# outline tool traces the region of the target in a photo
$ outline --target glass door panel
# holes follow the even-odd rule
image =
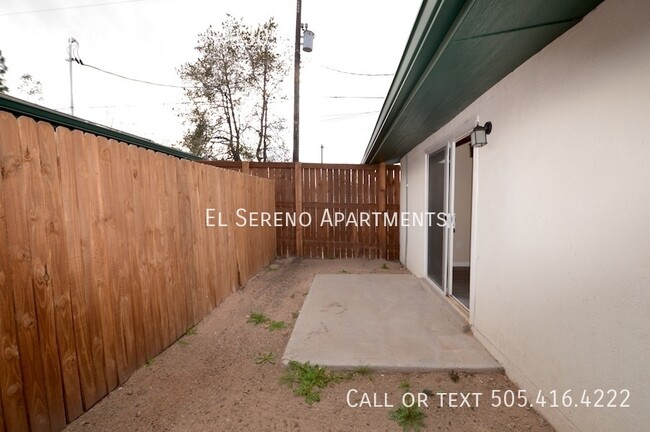
[[[428,198],[427,211],[431,213],[436,213],[445,212],[446,207],[448,168],[447,158],[448,148],[446,147],[428,156]],[[446,257],[446,249],[445,228],[438,226],[436,217],[432,217],[430,226],[428,227],[427,264],[427,272],[430,279],[435,282],[444,292],[445,288],[447,272],[445,263]]]

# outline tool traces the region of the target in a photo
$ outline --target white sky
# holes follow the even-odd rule
[[[20,76],[27,72],[43,83],[43,99],[39,104],[69,113],[69,78],[67,58],[67,39],[72,36],[79,42],[79,56],[86,63],[130,77],[167,84],[182,85],[176,70],[181,64],[196,59],[195,46],[200,33],[210,25],[217,26],[225,19],[226,13],[243,18],[247,24],[257,24],[273,16],[279,24],[279,34],[288,40],[293,54],[296,0],[133,0],[112,4],[115,0],[3,0],[0,4],[0,47],[9,70],[5,77],[12,96],[23,97],[17,90]],[[327,96],[385,96],[393,77],[353,76],[332,71],[322,66],[358,73],[382,74],[395,72],[419,7],[422,0],[379,1],[375,0],[303,0],[302,19],[316,35],[313,53],[302,53],[300,159],[304,162],[320,162],[320,144],[325,145],[324,158],[325,163],[360,163],[384,99],[332,99]],[[166,146],[179,142],[185,129],[177,113],[186,100],[181,89],[158,87],[123,80],[74,64],[73,68],[75,115],[111,127],[145,137]],[[291,150],[293,91],[293,65],[286,83],[287,101],[278,106],[287,121],[286,145]],[[20,13],[53,8],[66,8],[52,11]]]

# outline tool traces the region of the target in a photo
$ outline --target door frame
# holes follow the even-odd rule
[[[470,292],[468,320],[471,326],[474,322],[476,311],[476,270],[478,262],[478,226],[479,214],[478,209],[479,186],[480,148],[474,148],[472,162],[471,218],[470,225]],[[444,139],[438,140],[424,151],[426,156],[425,167],[425,181],[424,196],[425,208],[428,208],[429,180],[429,156],[448,145],[455,154],[456,143],[468,136],[478,121],[478,117],[474,119],[468,119],[455,129],[454,133],[450,134]],[[425,229],[425,251],[423,255],[425,272],[425,279],[436,288],[435,290],[453,303],[459,302],[451,296],[453,292],[453,264],[449,265],[449,259],[453,263],[453,230],[446,230],[451,232],[450,235],[445,234],[444,239],[445,256],[447,261],[444,263],[446,272],[443,285],[451,285],[448,293],[445,286],[439,287],[428,275],[428,242],[429,230]],[[448,177],[450,184],[445,191],[445,195],[451,194],[451,206],[453,210],[455,185],[455,156],[451,154],[452,160],[449,164],[449,172]],[[449,199],[446,195],[444,202],[449,203]]]
[[[443,234],[443,257],[442,286],[439,286],[429,275],[429,263],[428,259],[429,251],[429,226],[425,230],[425,253],[423,254],[425,274],[426,279],[444,296],[448,296],[447,290],[449,273],[448,268],[449,230],[445,228]],[[425,211],[429,210],[430,164],[430,156],[446,148],[445,157],[447,159],[451,158],[451,150],[453,143],[449,141],[444,141],[432,146],[425,151],[425,182],[424,195]],[[443,203],[443,211],[448,211],[449,203],[449,186],[451,163],[445,163],[445,185]],[[432,223],[437,223],[437,218],[434,218]]]
[[[431,185],[431,181],[429,177],[430,171],[430,159],[432,155],[441,151],[445,151],[445,168],[444,172],[445,180],[444,184],[443,211],[447,212],[450,209],[449,204],[451,181],[450,173],[451,167],[452,150],[454,143],[448,139],[432,146],[425,151],[426,157],[426,168],[425,173],[426,185],[424,193],[425,210],[429,212],[429,189]],[[448,296],[447,287],[450,286],[449,271],[449,229],[445,227],[443,232],[442,241],[442,246],[443,250],[442,257],[442,287],[429,276],[429,226],[425,231],[425,242],[424,265],[426,277],[438,290],[444,297]],[[437,224],[438,220],[436,216],[430,223]]]

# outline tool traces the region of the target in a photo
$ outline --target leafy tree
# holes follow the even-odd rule
[[[6,86],[4,76],[7,71],[7,67],[5,63],[5,59],[2,54],[2,52],[0,49],[0,93],[4,93],[8,92],[8,87]]]
[[[284,99],[279,92],[279,87],[289,72],[286,52],[278,50],[277,24],[272,17],[266,22],[257,27],[254,31],[250,31],[244,34],[244,44],[250,68],[251,80],[257,99],[254,115],[256,120],[254,128],[257,138],[255,154],[258,161],[265,161],[278,158],[282,159],[287,157],[286,148],[279,138],[284,128],[283,119],[273,116],[269,109],[269,104],[278,99]]]
[[[189,129],[184,138],[183,145],[192,152],[204,158],[217,158],[237,161],[251,159],[261,161],[285,159],[288,154],[280,135],[283,128],[283,120],[270,112],[270,102],[281,98],[280,85],[288,71],[286,55],[280,48],[280,43],[277,37],[277,25],[272,18],[255,28],[244,25],[241,20],[228,15],[218,31],[211,27],[200,34],[197,49],[200,57],[194,62],[184,64],[179,70],[179,74],[188,85],[185,90],[191,105],[189,112],[183,114],[189,124]]]
[[[31,74],[23,74],[20,78],[20,83],[18,87],[18,91],[23,95],[25,99],[32,101],[42,101],[42,85],[40,81],[35,80]]]

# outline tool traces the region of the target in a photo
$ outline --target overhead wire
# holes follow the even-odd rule
[[[382,96],[324,96],[325,98],[336,99],[383,99],[386,97]]]
[[[81,59],[79,55],[79,42],[73,38],[71,40],[71,49],[69,53],[68,61],[73,61],[82,66],[88,67],[98,71],[104,73],[123,79],[136,82],[157,86],[164,87],[177,88],[184,89],[189,87],[182,86],[169,84],[158,83],[146,80],[139,79],[130,77],[106,70],[102,68],[92,65],[84,63]]]
[[[53,8],[22,11],[15,12],[1,13],[0,16],[11,16],[27,14],[38,13],[51,12],[53,11],[86,8],[127,3],[141,2],[146,0],[122,0],[118,1],[100,3],[83,5],[70,6],[66,6]]]
[[[146,84],[163,87],[178,88],[182,89],[189,88],[183,86],[153,82],[151,81],[134,78],[129,77],[97,67],[89,64],[85,64],[81,61],[80,65],[88,67],[107,74],[127,80]]]
[[[374,111],[370,111],[355,113],[351,113],[338,115],[326,116],[321,117],[321,121],[325,122],[334,121],[338,121],[351,119],[364,116],[365,115],[380,113],[379,109]]]
[[[335,72],[356,76],[382,77],[387,76],[392,76],[395,74],[393,73],[363,73],[346,71],[334,68],[324,65],[319,65],[324,68]]]

